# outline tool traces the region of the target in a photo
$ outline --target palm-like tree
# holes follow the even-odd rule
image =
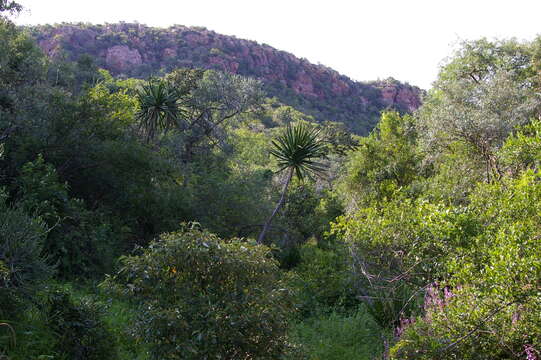
[[[285,132],[272,141],[273,148],[269,151],[278,161],[279,168],[278,172],[287,171],[287,174],[280,199],[276,207],[264,225],[262,230],[258,238],[258,243],[263,243],[266,234],[274,217],[284,204],[287,190],[293,176],[296,175],[302,182],[306,176],[317,175],[321,175],[326,169],[325,165],[316,160],[324,158],[326,154],[324,142],[318,138],[320,131],[314,128],[310,129],[305,124],[301,123],[294,126],[288,125]]]
[[[180,108],[178,102],[179,97],[176,90],[164,81],[157,79],[151,79],[148,83],[142,86],[137,92],[136,96],[140,106],[137,116],[141,127],[146,135],[147,142],[154,138],[159,130],[166,132],[171,128],[179,126],[179,116]]]

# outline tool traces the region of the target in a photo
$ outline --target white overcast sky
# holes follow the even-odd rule
[[[515,0],[511,1],[489,0],[363,0],[326,0],[277,0],[269,1],[247,0],[84,0],[16,0],[27,8],[15,21],[19,24],[36,24],[70,22],[110,23],[119,21],[134,22],[163,27],[178,24],[190,26],[202,26],[220,33],[265,43],[313,62],[331,67],[355,80],[373,80],[390,76],[427,89],[437,76],[439,66],[460,40],[481,38],[516,38],[520,40],[530,40],[541,33],[541,0]]]

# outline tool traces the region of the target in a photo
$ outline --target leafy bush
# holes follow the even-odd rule
[[[533,120],[531,123],[519,128],[517,132],[508,137],[498,155],[502,163],[511,174],[518,175],[523,171],[529,169],[539,169],[541,161],[541,120]]]
[[[417,135],[414,126],[414,119],[410,116],[401,116],[395,112],[384,112],[378,125],[369,136],[362,139],[358,148],[349,155],[347,166],[347,173],[344,179],[345,191],[354,202],[358,204],[368,205],[372,201],[383,201],[394,198],[398,192],[412,191],[412,186],[420,178],[419,165],[421,158],[415,144]]]
[[[117,355],[115,341],[112,335],[106,327],[102,319],[103,313],[103,309],[97,304],[87,299],[76,302],[71,298],[70,294],[62,290],[57,290],[49,294],[48,303],[48,325],[56,336],[55,352],[59,355],[61,359],[72,360],[117,360]]]
[[[21,173],[17,180],[19,196],[19,202],[26,211],[40,216],[50,229],[44,241],[44,252],[54,261],[58,264],[57,270],[61,277],[71,277],[83,274],[92,274],[101,273],[112,264],[114,248],[110,241],[111,235],[110,225],[98,213],[87,210],[82,200],[70,198],[68,191],[68,185],[59,180],[56,169],[39,155],[34,161],[26,163],[21,169]]]
[[[353,269],[357,277],[356,286],[360,294],[367,304],[374,308],[373,315],[382,321],[381,326],[399,326],[401,316],[409,317],[415,308],[416,289],[420,289],[438,279],[447,275],[448,271],[446,264],[458,250],[468,251],[473,244],[467,240],[476,235],[479,230],[479,225],[474,217],[462,208],[450,208],[442,204],[432,204],[422,200],[414,201],[395,199],[384,204],[381,209],[365,208],[348,217],[340,218],[333,227],[333,231],[347,242],[352,256]]]
[[[5,198],[0,198],[0,319],[11,318],[18,314],[17,307],[23,300],[36,291],[39,286],[52,275],[53,269],[42,253],[46,230],[44,225],[37,219],[30,217],[21,208],[10,208],[5,203]]]
[[[528,171],[519,178],[492,184],[481,184],[470,197],[470,217],[476,217],[483,226],[482,231],[468,240],[473,245],[466,249],[455,248],[453,259],[446,262],[447,274],[444,285],[453,293],[441,299],[436,298],[428,302],[425,316],[407,329],[393,350],[394,359],[512,359],[537,358],[541,351],[541,295],[539,283],[541,276],[541,262],[539,255],[541,248],[539,224],[541,220],[541,193],[540,174]]]
[[[122,258],[123,269],[113,278],[109,278],[105,284],[140,303],[139,316],[131,332],[137,341],[148,343],[153,359],[277,359],[287,350],[286,335],[288,318],[292,310],[289,292],[282,288],[279,270],[268,248],[237,240],[223,241],[216,236],[192,225],[183,227],[181,231],[166,234],[142,251],[141,255]]]
[[[345,247],[336,246],[334,250],[327,250],[321,249],[311,242],[300,247],[301,262],[295,267],[289,280],[291,285],[296,291],[296,300],[301,311],[304,316],[316,313],[322,310],[353,306],[357,302],[353,288],[353,281],[348,266],[348,261]]]

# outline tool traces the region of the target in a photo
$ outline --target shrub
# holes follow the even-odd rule
[[[353,281],[348,266],[347,253],[345,247],[337,244],[333,250],[325,250],[318,247],[312,242],[309,242],[300,248],[301,261],[292,274],[289,280],[292,287],[296,289],[296,300],[301,311],[304,316],[315,313],[323,309],[329,309],[341,307],[347,307],[357,303],[353,289]]]
[[[425,316],[408,328],[392,351],[393,359],[537,359],[541,353],[541,299],[540,286],[541,262],[539,255],[541,248],[539,224],[541,220],[541,191],[540,174],[527,170],[519,179],[509,179],[491,184],[479,184],[476,190],[469,198],[471,204],[469,208],[470,216],[475,216],[483,226],[482,231],[467,241],[472,244],[469,249],[454,248],[454,258],[446,262],[447,274],[444,285],[452,292],[451,296],[429,301]]]
[[[0,319],[12,318],[17,313],[16,309],[20,302],[35,292],[40,285],[51,276],[53,270],[42,253],[43,244],[46,233],[44,225],[37,219],[30,217],[19,208],[10,208],[5,203],[5,199],[0,198]]]
[[[57,342],[55,348],[56,353],[63,359],[76,360],[117,360],[117,355],[115,341],[112,335],[105,325],[102,319],[103,311],[97,304],[87,299],[84,299],[77,302],[72,299],[68,292],[61,290],[56,290],[49,294],[48,305],[48,325],[55,334]]]
[[[65,278],[83,274],[92,275],[103,272],[113,262],[114,246],[111,242],[111,227],[100,214],[86,209],[85,204],[82,200],[70,198],[67,184],[61,182],[53,165],[46,163],[42,156],[38,155],[34,161],[26,163],[22,168],[19,178],[17,179],[19,202],[26,211],[40,216],[40,217],[50,229],[46,235],[43,244],[44,250],[52,260],[57,263],[58,276]]]
[[[277,359],[287,350],[286,333],[288,318],[292,310],[288,291],[282,288],[279,270],[267,247],[251,244],[237,239],[226,241],[193,225],[184,227],[181,231],[164,234],[139,255],[122,258],[123,269],[114,277],[107,280],[104,285],[131,297],[140,304],[139,315],[132,332],[135,339],[149,344],[152,359]]]

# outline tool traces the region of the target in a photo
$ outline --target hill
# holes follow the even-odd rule
[[[356,82],[328,67],[317,65],[286,52],[278,50],[268,45],[224,35],[199,27],[188,27],[177,25],[167,28],[154,28],[139,24],[124,23],[100,25],[63,23],[59,25],[43,25],[30,28],[40,47],[49,57],[75,61],[85,54],[92,57],[97,65],[110,71],[114,76],[143,77],[162,74],[179,67],[215,69],[262,79],[270,96],[276,96],[282,102],[313,116],[318,122],[327,120],[342,122],[351,130],[359,134],[365,134],[377,123],[381,110],[392,108],[404,113],[416,110],[421,105],[419,88],[390,79],[372,82]]]

